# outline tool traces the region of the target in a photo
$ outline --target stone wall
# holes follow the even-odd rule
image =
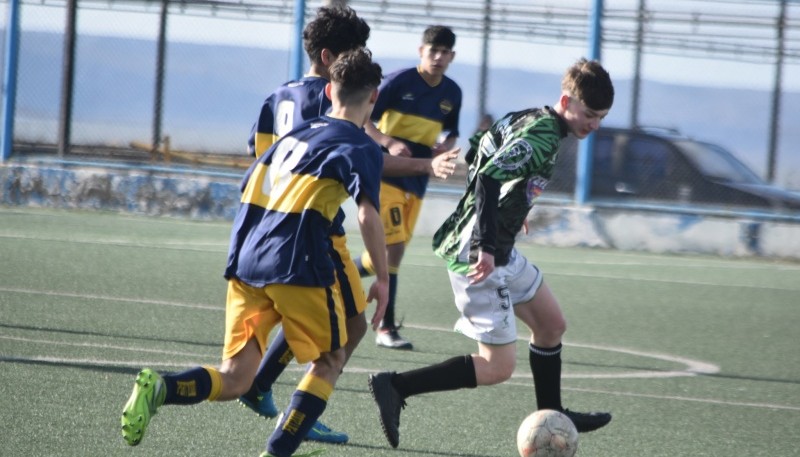
[[[146,167],[72,165],[45,163],[9,163],[0,165],[0,205],[117,211],[144,215],[184,217],[196,219],[233,219],[239,202],[239,173],[203,173],[189,169],[183,171]],[[529,219],[530,233],[520,237],[526,242],[563,247],[578,246],[663,253],[690,253],[729,256],[756,256],[800,260],[800,222],[759,221],[701,215],[572,206],[545,202],[535,208]],[[456,205],[459,196],[450,188],[439,188],[434,184],[426,197],[416,230],[419,235],[431,236]],[[355,205],[349,200],[344,207],[348,215],[345,226],[348,231],[357,231]]]

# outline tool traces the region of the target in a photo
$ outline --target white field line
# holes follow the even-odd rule
[[[719,367],[708,363],[670,355],[651,353],[623,348],[585,344],[575,344],[566,342],[564,345],[609,352],[616,352],[638,357],[655,359],[671,363],[684,365],[684,369],[667,370],[639,370],[615,373],[565,373],[562,378],[569,379],[639,379],[695,376],[699,374],[711,374],[719,372]],[[17,341],[36,344],[66,346],[140,352],[191,357],[211,357],[207,354],[149,349],[143,349],[138,347],[82,342],[66,342],[54,340],[38,339],[0,335],[0,340]],[[452,330],[440,327],[405,325],[410,328],[450,333]],[[516,372],[511,378],[519,379],[530,377],[529,373]],[[527,338],[519,338],[520,341],[527,341]],[[350,371],[354,367],[348,367]]]
[[[566,346],[620,353],[640,357],[650,358],[672,363],[685,365],[683,369],[664,371],[648,370],[617,373],[564,373],[564,379],[637,379],[688,376],[718,373],[719,367],[709,363],[671,355],[647,352],[624,348],[598,345],[564,342]],[[53,363],[73,363],[97,366],[118,366],[135,368],[144,366],[165,367],[186,367],[197,366],[195,362],[172,361],[168,362],[138,361],[129,360],[75,359],[42,356],[30,357],[20,357],[0,354],[0,361],[37,361]],[[74,343],[52,340],[34,339],[0,335],[0,339],[19,341],[37,344],[96,348],[207,359],[212,360],[219,357],[208,354],[140,348],[133,347],[82,342]],[[10,288],[0,288],[0,291],[33,294],[125,302],[135,302],[163,306],[172,306],[209,311],[223,312],[223,308],[166,301],[127,298],[86,294],[68,293]],[[760,403],[733,402],[710,399],[644,394],[622,391],[613,391],[571,388],[565,387],[564,390],[569,390],[634,397],[674,400],[760,408],[800,411],[800,407]],[[440,327],[403,323],[407,327],[423,330],[453,333],[453,329]],[[515,373],[508,383],[512,385],[530,386],[530,382],[517,382],[516,379],[529,379],[530,373]],[[356,373],[371,373],[375,369],[349,365],[346,371]],[[293,365],[293,370],[302,371],[303,367]],[[519,341],[527,341],[527,337],[519,337]]]
[[[145,367],[184,368],[197,367],[198,363],[172,361],[168,362],[159,362],[140,360],[120,360],[73,358],[62,358],[46,356],[24,357],[6,356],[0,355],[0,362],[40,362],[56,364],[76,364],[103,367],[125,367],[138,368]],[[635,393],[627,391],[617,391],[594,389],[562,387],[562,390],[589,393],[661,400],[691,402],[763,409],[800,411],[800,407],[795,406],[748,402],[736,402],[704,398]],[[346,369],[348,373],[372,373],[376,370],[360,367],[350,366]],[[519,382],[512,380],[505,383],[510,385],[528,388],[532,387],[530,382]],[[304,367],[294,364],[287,369],[299,372],[305,371]],[[124,348],[122,349],[141,351],[140,349]],[[211,358],[207,354],[202,357]],[[95,345],[112,348],[111,346]],[[170,351],[160,351],[165,354]],[[54,343],[41,341],[47,344]]]
[[[162,242],[140,242],[125,238],[103,238],[83,239],[33,236],[21,234],[14,234],[0,233],[0,238],[19,239],[23,240],[36,241],[69,243],[95,245],[102,245],[139,248],[181,250],[200,252],[226,252],[228,245],[224,243],[216,241],[191,241],[170,239],[166,239]]]
[[[169,306],[203,310],[224,312],[224,305],[217,306],[190,304],[168,301],[137,298],[129,298],[113,296],[64,292],[35,290],[31,289],[0,287],[0,292],[6,292],[37,295],[54,296],[95,300],[119,302],[128,302],[165,306]]]

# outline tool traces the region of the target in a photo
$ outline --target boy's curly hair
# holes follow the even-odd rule
[[[308,23],[303,32],[304,49],[313,63],[321,64],[321,55],[322,49],[327,48],[337,56],[343,52],[365,46],[370,34],[370,27],[363,19],[359,18],[352,8],[345,6],[319,7],[315,19]]]
[[[365,47],[343,52],[330,67],[330,76],[331,82],[337,85],[339,89],[338,96],[343,101],[355,100],[356,97],[368,97],[371,92],[379,86],[382,78],[382,70],[379,64],[373,62],[371,52]]]

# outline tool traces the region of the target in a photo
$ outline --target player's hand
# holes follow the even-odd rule
[[[481,251],[479,251],[477,262],[470,267],[470,271],[468,272],[467,277],[470,281],[470,284],[475,284],[484,280],[493,272],[495,268],[494,255]]]
[[[447,152],[446,145],[442,143],[436,143],[431,147],[432,155],[435,156]]]
[[[431,161],[431,168],[429,173],[433,176],[443,179],[447,179],[449,176],[453,175],[456,169],[456,164],[455,160],[457,159],[460,152],[460,148],[455,148],[435,156]]]
[[[390,143],[386,147],[390,154],[392,155],[404,157],[412,157],[412,153],[410,149],[403,141],[392,139]]]
[[[523,222],[522,231],[524,235],[528,235],[529,233],[529,225],[527,217]]]
[[[374,298],[376,301],[376,308],[371,320],[372,327],[373,331],[376,331],[380,324],[384,316],[387,307],[389,294],[389,284],[388,279],[383,280],[377,279],[371,286],[367,298],[367,302],[371,302]]]

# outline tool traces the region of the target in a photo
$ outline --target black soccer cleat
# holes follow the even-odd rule
[[[399,444],[399,426],[401,409],[405,407],[406,404],[391,382],[394,372],[382,372],[377,374],[369,376],[368,382],[371,394],[378,407],[379,415],[383,431],[392,448],[397,448]]]
[[[612,417],[610,413],[602,412],[597,412],[583,413],[572,411],[565,409],[562,412],[572,421],[579,433],[584,433],[593,431],[605,426],[611,421]]]

